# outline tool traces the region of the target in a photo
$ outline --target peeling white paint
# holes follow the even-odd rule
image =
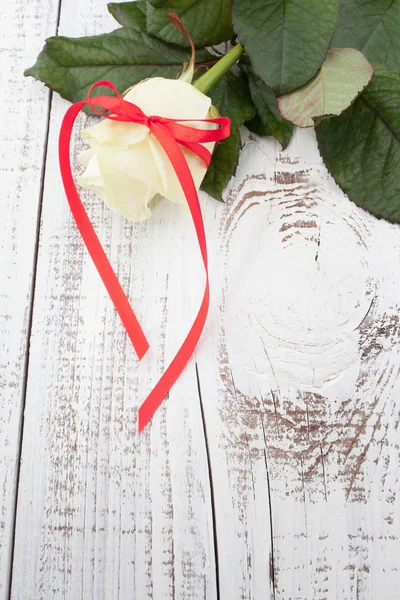
[[[137,408],[174,354],[199,305],[204,275],[190,220],[177,209],[161,201],[150,222],[133,225],[106,210],[90,193],[82,194],[94,224],[153,346],[140,366],[75,227],[64,196],[57,165],[57,137],[66,103],[55,96],[52,106],[28,373],[13,571],[12,600],[71,599],[250,600],[398,600],[400,593],[399,431],[400,411],[400,229],[373,218],[349,202],[336,186],[321,163],[312,130],[298,131],[285,153],[271,139],[260,141],[244,131],[240,167],[226,194],[226,205],[201,195],[209,247],[212,302],[206,328],[195,355],[142,437],[137,434]],[[25,133],[17,133],[0,173],[8,183],[28,162],[27,187],[14,186],[5,206],[2,289],[0,301],[2,360],[7,375],[0,400],[0,600],[8,598],[19,422],[21,418],[32,268],[24,259],[32,254],[41,176],[37,157],[45,141],[45,121],[40,84],[26,84],[10,65],[10,83],[18,90],[22,113],[28,106],[33,131],[24,155]],[[112,18],[98,1],[62,0],[60,34],[85,35],[113,29]],[[40,18],[23,20],[32,59],[55,23],[55,5],[31,5]],[[0,13],[0,37],[15,21],[14,10]],[[80,141],[77,131],[74,144],[78,153]]]

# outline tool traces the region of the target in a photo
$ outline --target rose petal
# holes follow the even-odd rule
[[[103,196],[104,184],[102,176],[100,172],[97,156],[94,153],[90,159],[89,159],[86,170],[80,175],[77,178],[78,183],[83,187],[95,190],[100,196]]]
[[[127,148],[120,148],[116,146],[108,144],[100,144],[94,140],[90,140],[92,148],[103,165],[107,164],[119,173],[124,173],[130,177],[134,177],[146,184],[150,185],[155,191],[155,193],[165,194],[164,184],[160,173],[155,162],[149,143],[150,136],[145,140]]]
[[[205,119],[211,105],[211,99],[200,92],[189,83],[179,80],[169,80],[164,78],[156,77],[141,82],[135,86],[126,94],[125,99],[139,106],[147,116],[154,115],[177,119]]]
[[[109,119],[104,119],[95,125],[86,129],[82,130],[81,134],[83,138],[87,139],[89,143],[93,140],[101,144],[108,143],[122,148],[126,148],[144,140],[149,135],[149,131],[147,127],[136,123],[113,121]]]
[[[155,162],[162,179],[164,188],[163,195],[173,202],[178,203],[183,203],[187,201],[178,178],[164,150],[158,141],[152,136],[148,139],[148,143],[152,150]],[[186,148],[181,148],[186,159],[197,189],[199,188],[206,173],[206,167],[203,161],[195,154]],[[204,144],[211,152],[215,144],[214,143]]]
[[[141,221],[150,217],[151,211],[148,206],[151,200],[156,194],[155,190],[145,183],[120,171],[116,171],[110,164],[99,162],[100,170],[104,183],[106,202],[111,209],[120,211],[127,219],[134,221]]]
[[[88,149],[88,150],[81,152],[78,158],[80,164],[86,167],[88,166],[90,160],[94,155],[95,154],[93,149],[92,148]]]

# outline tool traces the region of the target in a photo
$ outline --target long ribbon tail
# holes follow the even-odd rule
[[[206,275],[205,290],[199,311],[189,332],[176,355],[158,382],[139,409],[138,423],[139,431],[143,430],[154,414],[180,375],[193,353],[198,343],[206,321],[209,307],[210,294],[209,285],[207,247],[204,224],[197,191],[188,165],[179,145],[171,134],[162,124],[152,123],[150,127],[151,131],[158,140],[169,158],[179,180],[187,200],[195,228]]]
[[[73,126],[79,112],[88,102],[82,101],[71,106],[64,117],[59,138],[59,154],[60,168],[66,194],[74,219],[89,252],[97,268],[103,282],[113,302],[131,341],[139,360],[143,357],[149,348],[149,344],[112,267],[103,249],[77,192],[72,174],[70,159],[70,145]]]

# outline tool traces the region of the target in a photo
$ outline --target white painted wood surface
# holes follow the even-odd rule
[[[203,275],[190,220],[171,204],[161,202],[150,221],[135,226],[106,210],[90,193],[83,193],[94,224],[152,342],[152,350],[140,366],[69,215],[58,171],[56,150],[58,132],[67,104],[56,96],[52,99],[38,257],[34,256],[37,214],[40,203],[41,154],[46,143],[46,91],[19,73],[36,55],[44,36],[56,30],[56,5],[49,2],[18,2],[19,26],[11,9],[2,15],[1,35],[7,40],[12,27],[16,49],[22,47],[16,36],[25,32],[24,51],[10,64],[6,82],[19,96],[18,115],[12,111],[5,144],[2,148],[2,195],[7,188],[1,244],[1,310],[0,599],[28,600],[59,599],[300,600],[398,600],[400,593],[399,427],[400,389],[400,228],[374,219],[349,202],[326,174],[311,131],[299,131],[285,153],[271,140],[259,141],[243,131],[243,149],[237,175],[226,192],[226,205],[202,196],[211,261],[212,304],[207,326],[195,356],[144,434],[137,435],[137,408],[176,350],[197,308],[201,294]],[[114,27],[111,18],[98,0],[62,0],[59,32],[70,36],[98,33]],[[14,520],[20,437],[22,450],[17,512]],[[32,328],[29,320],[34,272],[35,280]],[[7,106],[4,86],[0,86],[2,107]],[[25,394],[24,363],[29,358]],[[22,435],[18,434],[26,397]],[[77,131],[76,149],[82,148]]]
[[[40,51],[44,38],[55,33],[57,24],[58,0],[16,0],[0,4],[0,106],[1,114],[0,137],[0,204],[1,208],[0,231],[0,513],[0,599],[8,597],[9,579],[14,532],[14,516],[16,500],[22,417],[24,404],[27,358],[31,317],[32,295],[36,257],[38,218],[41,196],[41,184],[49,109],[49,94],[44,88],[23,77],[23,71],[31,62],[34,55]]]

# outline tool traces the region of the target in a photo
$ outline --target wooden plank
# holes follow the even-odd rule
[[[52,113],[30,357],[12,597],[25,600],[28,589],[35,600],[48,597],[189,599],[360,600],[397,600],[400,592],[399,559],[398,445],[400,233],[397,227],[375,220],[349,202],[326,174],[311,131],[300,131],[284,154],[272,140],[259,141],[246,134],[239,170],[223,205],[202,197],[210,252],[212,305],[206,329],[195,357],[142,437],[136,433],[136,409],[175,351],[199,303],[203,275],[190,221],[173,206],[163,201],[149,222],[132,226],[83,194],[105,246],[152,342],[152,351],[139,366],[69,215],[57,170],[57,133],[66,104],[56,99]],[[94,0],[84,4],[65,0],[61,17],[61,33],[76,35],[101,32],[113,24]],[[76,152],[82,147],[76,136]]]
[[[31,296],[37,237],[37,224],[41,193],[42,159],[45,146],[48,116],[48,92],[30,79],[23,78],[23,70],[32,64],[43,43],[43,39],[56,31],[58,2],[54,0],[33,0],[28,3],[22,0],[2,4],[0,15],[1,80],[0,91],[0,104],[2,115],[0,134],[0,181],[2,216],[0,224],[0,441],[1,448],[0,465],[0,599],[8,598],[9,581],[13,538],[15,502],[20,446],[20,436],[25,384],[25,359],[30,322]]]
[[[374,219],[348,201],[323,169],[312,131],[298,131],[287,152],[281,153],[272,141],[256,142],[249,135],[229,200],[219,218],[220,228],[215,236],[214,214],[208,214],[207,229],[216,239],[212,253],[214,310],[197,356],[201,382],[208,393],[204,395],[205,417],[209,432],[211,458],[216,484],[215,495],[219,556],[230,557],[220,562],[221,598],[304,600],[398,598],[400,593],[399,430],[400,355],[399,302],[400,276],[400,228]],[[267,515],[271,516],[271,546],[266,542]]]
[[[153,221],[135,227],[107,210],[89,194],[84,196],[90,206],[91,216],[124,286],[135,302],[154,349],[140,367],[72,221],[62,188],[57,163],[57,140],[61,119],[68,104],[55,97],[51,119],[31,345],[18,510],[12,596],[26,600],[27,589],[35,600],[50,596],[74,598],[186,598],[196,600],[215,597],[216,584],[209,476],[197,384],[193,364],[177,385],[168,404],[158,414],[156,427],[147,429],[141,437],[137,435],[137,406],[154,384],[182,338],[190,318],[190,297],[196,302],[200,285],[191,292],[182,294],[179,260],[185,246],[194,253],[195,243],[187,233],[188,219],[169,206],[162,207]],[[63,1],[59,32],[68,35],[96,33],[113,28],[112,18],[96,0],[84,2]]]

